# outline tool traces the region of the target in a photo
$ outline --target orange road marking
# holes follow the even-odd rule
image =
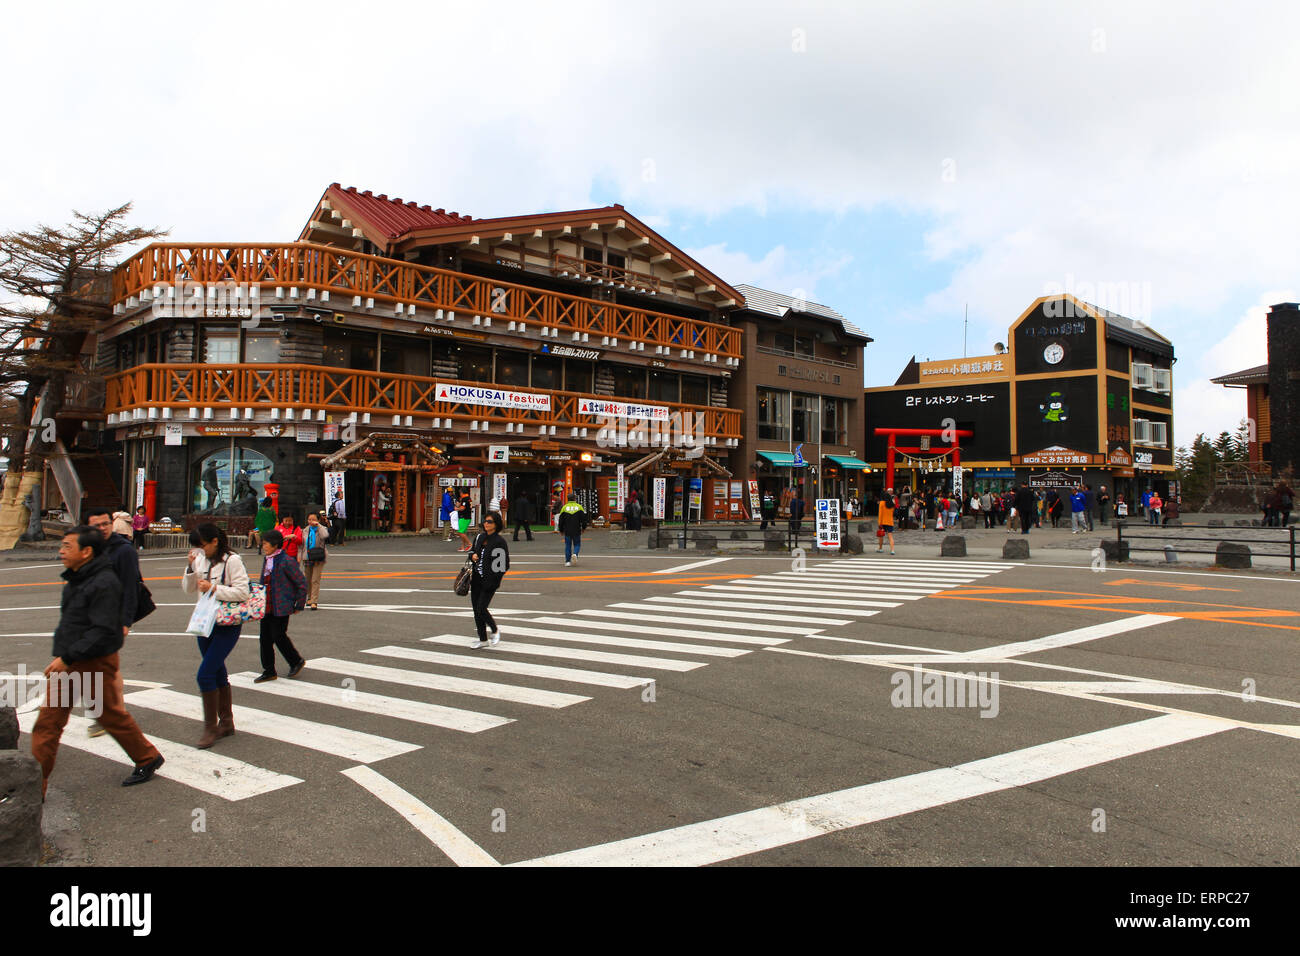
[[[1121,579],[1112,581],[1102,582],[1107,586],[1113,586],[1135,585],[1173,589],[1188,591],[1201,591],[1205,590],[1231,592],[1239,592],[1241,589],[1231,588],[1222,588],[1198,585],[1171,583],[1164,583],[1144,581],[1137,579]]]

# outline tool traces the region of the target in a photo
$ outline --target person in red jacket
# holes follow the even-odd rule
[[[277,527],[284,539],[284,551],[297,561],[299,553],[304,541],[302,529],[295,526],[295,521],[292,514],[287,513],[282,516],[281,522]]]

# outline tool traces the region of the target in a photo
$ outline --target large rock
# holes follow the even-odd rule
[[[1126,541],[1119,541],[1107,538],[1101,541],[1101,547],[1107,562],[1123,563],[1130,560],[1130,543]]]
[[[1028,559],[1030,555],[1029,542],[1026,535],[1007,539],[1003,548],[1002,555],[1003,559],[1020,560]]]
[[[787,547],[787,538],[784,533],[775,531],[766,531],[764,534],[764,551],[784,552]]]
[[[1225,522],[1221,519],[1209,519],[1206,526],[1211,527],[1220,528],[1225,527]]]
[[[41,846],[42,795],[42,775],[40,766],[30,754],[14,750],[0,751],[0,867],[34,866],[38,863]]]
[[[1216,549],[1216,566],[1233,569],[1246,569],[1252,567],[1252,560],[1251,551],[1248,545],[1238,542],[1223,541],[1219,543]]]
[[[732,530],[729,536],[731,540],[744,540],[748,539],[748,533],[744,530]]]
[[[941,544],[941,557],[967,557],[967,552],[966,539],[960,535],[946,535]]]
[[[654,530],[648,533],[647,542],[648,549],[666,548],[671,540],[671,536],[657,534]]]
[[[844,553],[857,554],[862,554],[864,550],[864,542],[860,535],[851,533],[847,533],[842,536],[841,549]]]
[[[698,533],[693,536],[694,545],[697,550],[716,550],[718,540],[716,536],[708,533]]]
[[[15,707],[0,707],[0,751],[16,749],[18,745],[19,727]]]
[[[969,515],[963,515],[960,519],[960,526],[962,530],[972,530],[977,528],[977,521],[976,517]]]
[[[1250,527],[1251,523],[1249,519],[1236,519],[1232,522],[1234,527]]]

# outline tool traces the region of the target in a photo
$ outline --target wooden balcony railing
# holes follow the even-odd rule
[[[586,333],[736,359],[741,358],[741,331],[727,326],[568,295],[309,243],[275,245],[245,244],[205,245],[154,243],[120,265],[113,274],[113,304],[158,286],[185,282],[228,283],[310,289],[380,301],[528,323],[557,329],[562,333]]]
[[[580,278],[602,284],[630,289],[651,291],[657,294],[672,294],[674,290],[670,284],[655,276],[599,262],[564,254],[556,253],[553,258],[551,270],[554,275]]]
[[[106,412],[118,414],[136,409],[205,407],[269,409],[322,410],[332,414],[369,413],[373,415],[435,417],[464,423],[471,420],[555,427],[557,431],[574,427],[599,428],[601,419],[577,412],[581,398],[664,406],[681,416],[703,414],[703,436],[720,440],[741,438],[740,410],[570,392],[535,390],[500,385],[306,365],[258,364],[223,366],[200,364],[145,364],[106,377]],[[440,383],[551,395],[550,410],[506,408],[435,400],[436,388]]]

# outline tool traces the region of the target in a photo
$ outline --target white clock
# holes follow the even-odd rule
[[[1044,348],[1043,357],[1046,362],[1053,365],[1060,363],[1065,356],[1065,350],[1061,344],[1053,342]]]

